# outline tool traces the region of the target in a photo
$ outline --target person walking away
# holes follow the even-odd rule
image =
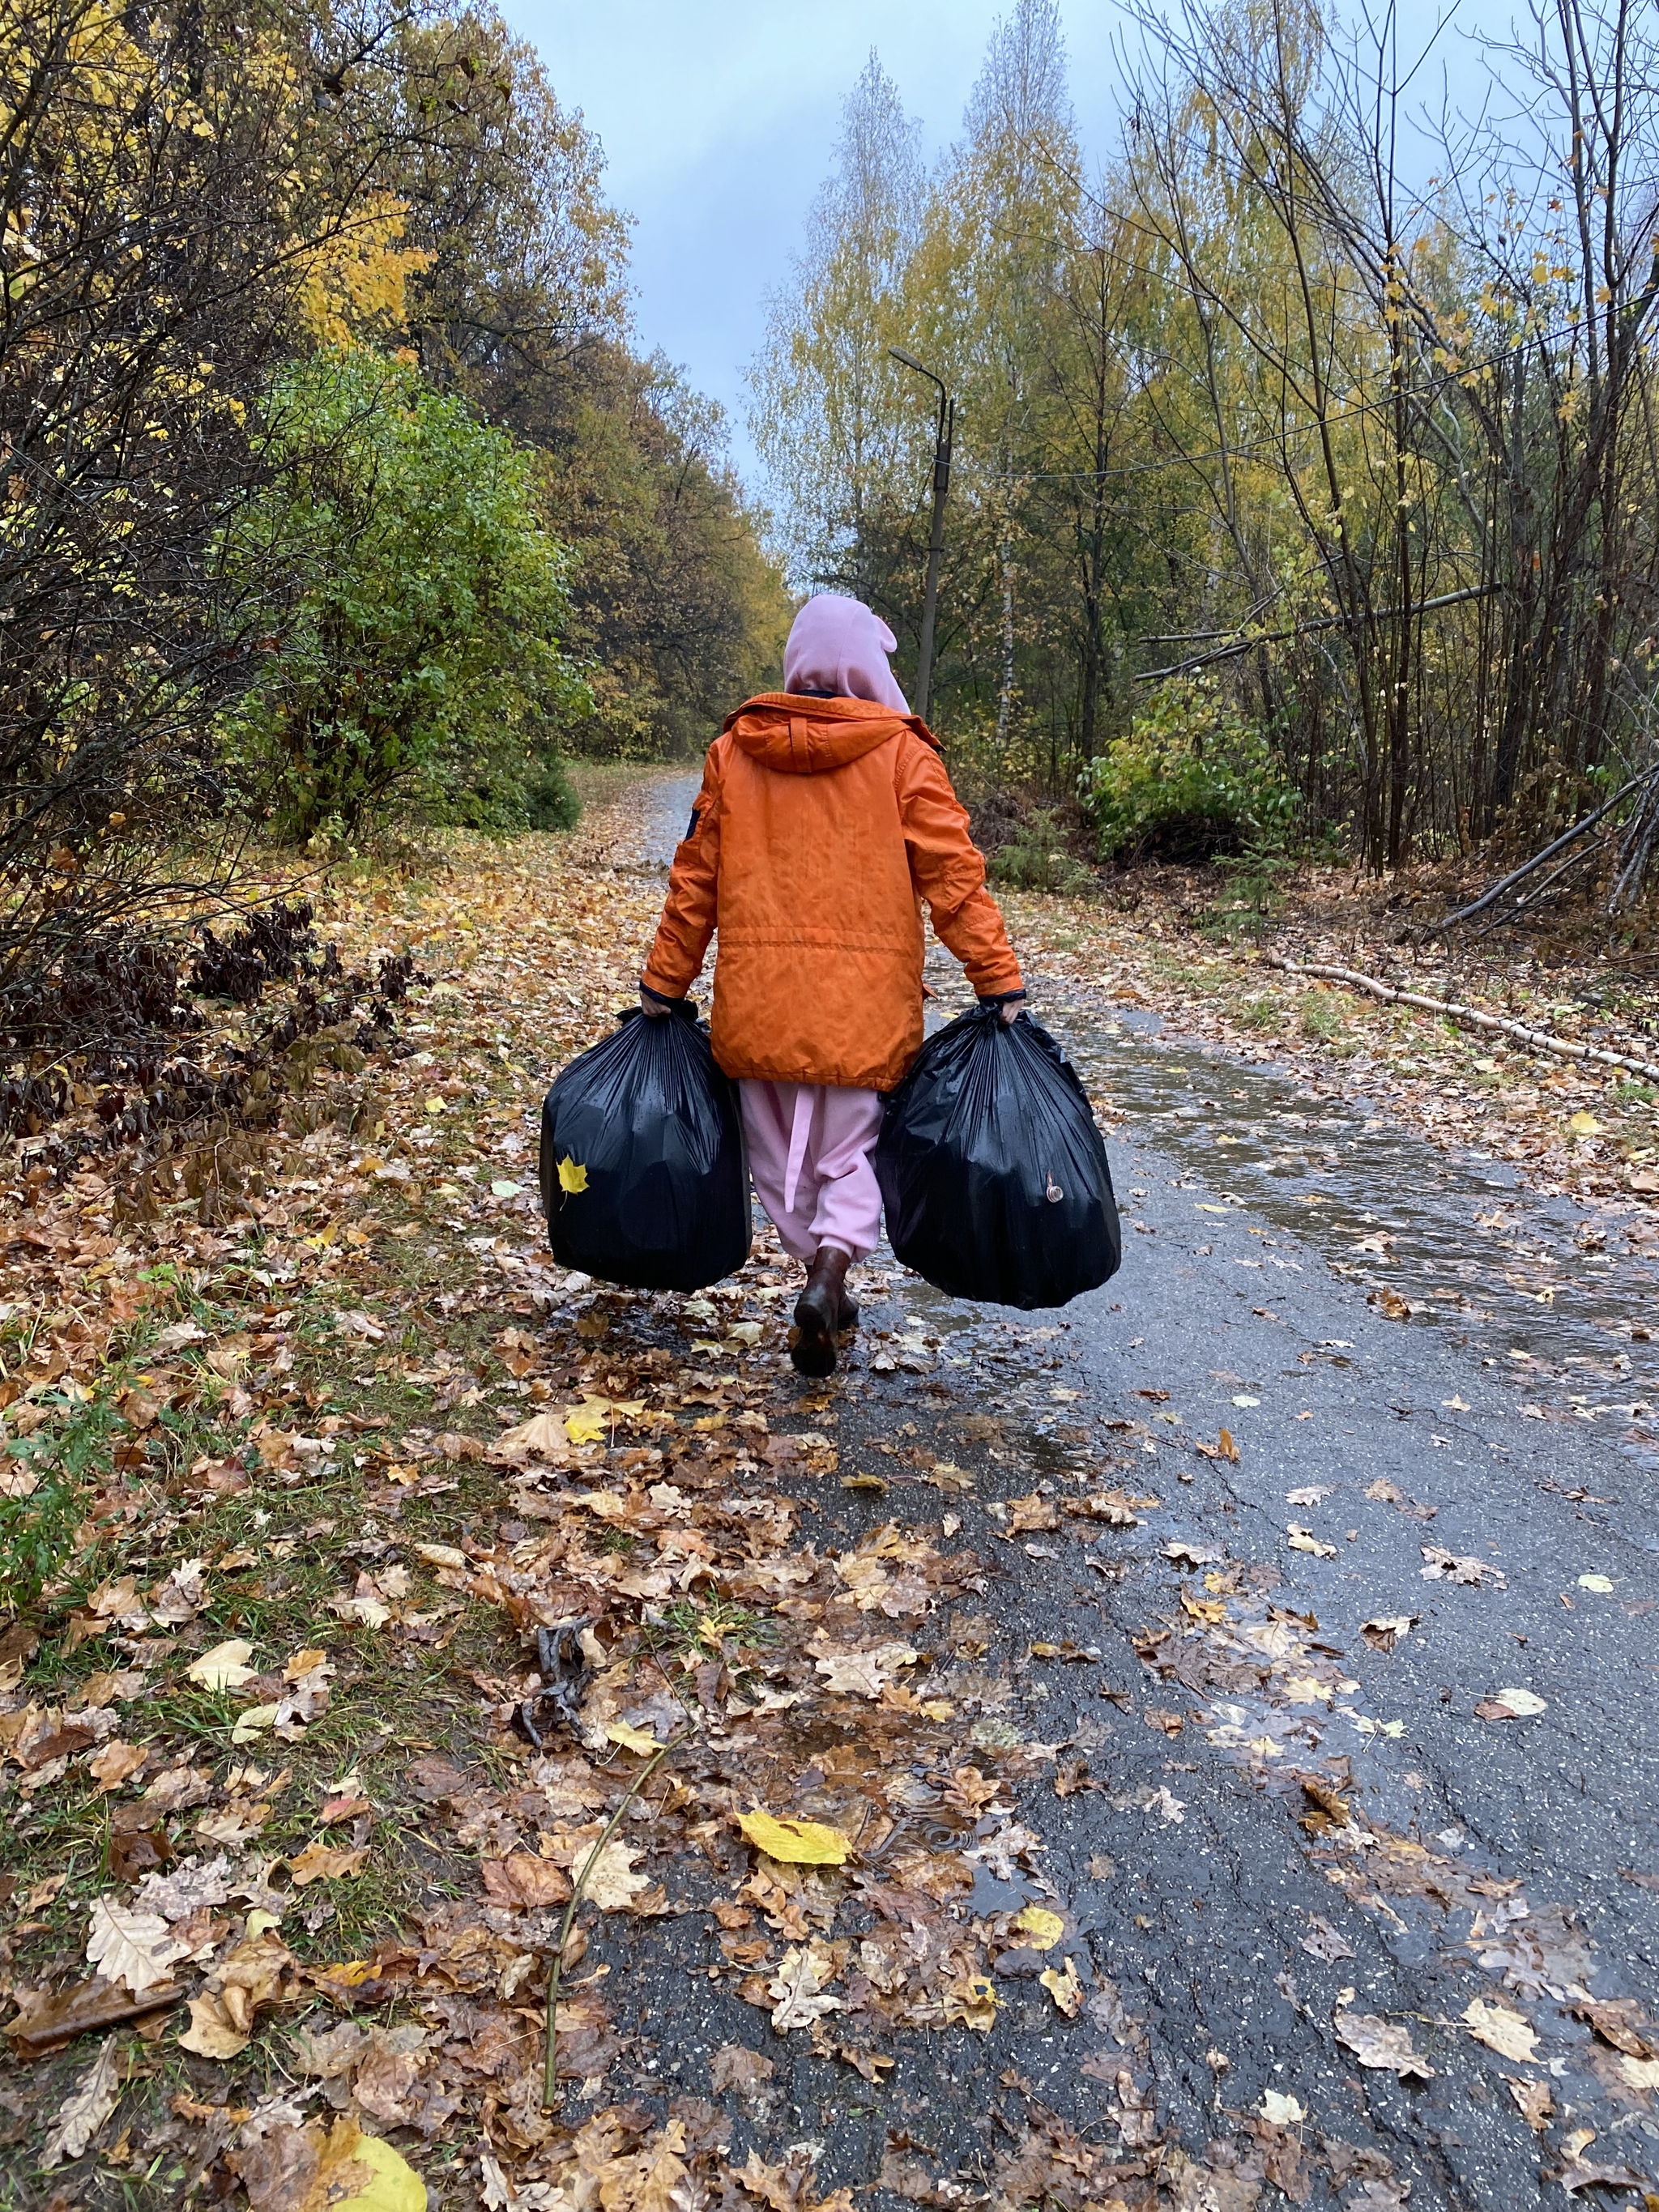
[[[753,697],[730,716],[708,753],[701,790],[672,863],[664,911],[640,985],[642,1011],[658,1017],[689,993],[718,933],[710,1030],[715,1060],[738,1083],[754,1185],[785,1249],[809,1267],[794,1311],[793,1365],[807,1376],[834,1371],[839,1334],[856,1325],[857,1306],[845,1288],[848,1267],[876,1246],[881,1200],[871,1156],[880,1127],[883,1094],[898,1085],[923,1041],[924,899],[938,936],[961,963],[981,1001],[996,1001],[1011,1021],[1026,996],[1019,968],[933,733],[909,709],[886,660],[896,642],[888,627],[859,600],[825,593],[808,599],[795,618],[785,652],[785,691]]]

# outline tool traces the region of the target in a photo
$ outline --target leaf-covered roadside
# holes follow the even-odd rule
[[[210,1132],[132,1181],[129,1153],[79,1154],[68,1182],[21,1187],[4,1253],[5,1475],[27,1513],[56,1467],[64,1511],[0,1647],[9,2075],[0,2126],[22,2207],[226,2203],[265,2212],[383,2203],[611,2212],[848,2212],[855,2194],[945,2208],[1255,2212],[1276,2202],[1406,2207],[1448,2100],[1493,2092],[1510,2135],[1579,2189],[1638,2154],[1613,2118],[1649,2110],[1659,2033],[1572,1914],[1573,1893],[1419,1820],[1424,1716],[1401,1689],[1425,1638],[1474,1619],[1530,1630],[1522,1577],[1476,1555],[1457,1483],[1299,1483],[1266,1536],[1227,1516],[1262,1468],[1263,1386],[1254,1370],[1097,1394],[1080,1387],[1066,1317],[951,1316],[912,1279],[866,1268],[859,1347],[830,1384],[803,1385],[784,1352],[792,1268],[765,1238],[743,1275],[696,1298],[608,1293],[551,1265],[533,1189],[533,1111],[545,1075],[624,1005],[661,889],[643,860],[648,788],[568,839],[454,846],[428,877],[338,887],[323,919],[347,975],[395,954],[419,974],[364,1066],[318,1051],[265,1135],[263,1163],[222,1177]],[[1497,1743],[1559,1717],[1516,1656],[1486,1675],[1472,1723]],[[1407,1583],[1339,1592],[1382,1533],[1406,1542]],[[1410,1991],[1379,1975],[1377,1933],[1408,1929],[1430,1961]],[[1271,1848],[1272,1924],[1232,1872],[1248,1826]],[[550,1962],[580,1888],[560,1971],[554,2106],[542,2101]],[[1068,908],[1024,917],[1024,945]],[[1316,1616],[1298,1578],[1330,1577]]]
[[[1057,2019],[1082,2008],[1066,1909],[1033,1914],[1010,1875],[1042,1864],[1015,1796],[1052,1755],[1008,1720],[1006,1677],[986,1671],[988,1567],[960,1535],[969,1468],[915,1451],[916,1517],[878,1513],[885,1478],[848,1474],[858,1529],[818,1534],[838,1473],[836,1386],[804,1398],[784,1355],[786,1268],[769,1239],[738,1280],[688,1301],[602,1294],[546,1259],[526,1121],[544,1071],[599,1030],[624,994],[657,896],[655,879],[595,868],[591,842],[458,850],[432,878],[339,890],[325,921],[350,972],[405,954],[422,974],[372,1076],[319,1054],[246,1174],[216,1127],[135,1172],[131,1151],[85,1152],[66,1182],[21,1184],[3,1258],[5,1481],[15,1613],[0,1645],[9,2041],[18,2057],[4,2126],[32,2204],[245,2197],[260,2212],[340,2201],[358,2129],[405,2148],[437,2202],[538,2205],[599,2185],[607,2204],[658,2203],[690,2172],[731,2202],[813,2203],[812,2160],[785,2154],[770,2049],[798,2035],[853,2084],[880,2084],[905,2033],[981,2039],[997,2016],[996,1962],[1028,1953]],[[630,1993],[627,1936],[668,1947],[734,2020],[706,2073]],[[1111,2154],[1050,2117],[1019,2155],[1054,2159],[1093,2197],[1151,2186],[1139,2118]],[[557,2109],[542,2109],[541,1999],[573,1881],[586,1896],[561,1965]],[[878,1372],[930,1368],[924,1337],[905,1328],[872,1347]],[[678,1741],[611,1842],[594,1847],[646,1759]],[[660,2082],[680,2094],[667,2118],[629,2100]],[[799,1863],[799,1838],[823,1831],[822,1863]]]

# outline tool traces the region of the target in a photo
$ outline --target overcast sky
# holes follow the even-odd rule
[[[842,104],[873,46],[922,128],[930,158],[954,137],[994,23],[1007,9],[1003,0],[503,0],[509,22],[538,47],[562,103],[580,107],[605,144],[610,197],[635,218],[633,268],[638,332],[647,350],[659,346],[732,416],[733,459],[752,476],[742,372],[761,340],[767,294],[786,284],[806,211],[830,162]],[[1086,148],[1106,152],[1116,137],[1119,77],[1112,43],[1124,20],[1112,0],[1074,0],[1064,9],[1074,105]],[[1461,0],[1455,26],[1498,27],[1509,15],[1486,0]],[[1440,40],[1455,77],[1468,85],[1477,73],[1455,27]],[[1433,27],[1433,0],[1402,0],[1402,20]]]

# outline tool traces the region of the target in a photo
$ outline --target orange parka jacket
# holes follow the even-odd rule
[[[919,718],[860,699],[773,694],[753,698],[730,717],[709,751],[689,833],[675,852],[664,914],[642,980],[650,991],[677,999],[689,992],[718,930],[711,1027],[714,1057],[728,1076],[889,1090],[901,1079],[923,1040],[923,898],[935,929],[981,997],[1018,991],[1021,975],[997,908],[985,889],[985,867],[931,733]]]

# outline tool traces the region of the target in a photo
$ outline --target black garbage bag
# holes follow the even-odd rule
[[[1058,1306],[1109,1279],[1121,1262],[1121,1231],[1105,1149],[1079,1080],[1052,1036],[1024,1013],[1006,1024],[994,1004],[986,1004],[953,1021],[927,1042],[886,1105],[875,1157],[890,1244],[899,1260],[950,1295],[1029,1309]]]
[[[623,1013],[617,1030],[564,1068],[544,1101],[539,1175],[552,1251],[561,1264],[610,1282],[641,1289],[696,1291],[738,1270],[749,1255],[752,1236],[747,1164],[736,1088],[714,1063],[706,1029],[689,1000],[659,1018],[647,1018],[635,1008]]]

